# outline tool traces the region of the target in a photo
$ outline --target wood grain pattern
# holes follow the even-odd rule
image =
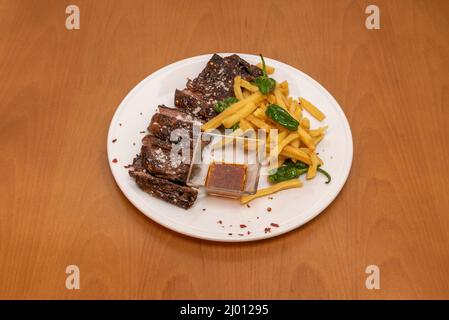
[[[73,0],[81,9],[81,30],[69,31],[64,28],[66,1],[0,0],[0,205],[0,298],[64,298],[293,298],[449,298],[449,199],[448,195],[449,125],[449,1],[375,1],[381,10],[381,30],[365,29],[365,11],[368,1],[151,1]],[[130,204],[117,187],[109,170],[106,154],[106,136],[110,120],[117,106],[134,85],[158,68],[183,58],[220,51],[225,52],[263,53],[301,69],[323,84],[341,104],[350,122],[354,139],[354,160],[349,180],[339,196],[323,214],[300,229],[270,240],[243,244],[221,244],[191,239],[167,230],[148,219]],[[70,291],[65,288],[65,267],[75,263],[81,268],[81,291]],[[371,264],[379,265],[381,272],[381,290],[366,290],[365,285],[365,267]]]

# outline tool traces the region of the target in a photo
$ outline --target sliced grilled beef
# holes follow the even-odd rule
[[[197,125],[201,125],[202,123],[201,119],[198,118],[189,113],[187,113],[179,109],[175,108],[171,108],[164,105],[159,105],[158,108],[158,112],[167,116],[175,118],[182,121],[195,123],[193,124]]]
[[[235,77],[239,75],[244,79],[248,81],[253,81],[255,77],[262,75],[261,69],[256,66],[250,64],[237,55],[233,55],[223,58],[216,54],[214,54],[200,74],[195,79],[187,81],[187,88],[183,90],[177,90],[175,93],[175,106],[182,109],[191,114],[207,121],[214,117],[216,114],[212,106],[218,101],[234,96],[233,87]]]
[[[166,141],[161,140],[154,136],[148,135],[143,138],[142,142],[143,144],[141,148],[141,159],[143,167],[151,174],[158,177],[167,179],[178,183],[185,184],[187,179],[190,163],[191,152],[190,149],[182,153],[180,149],[178,150],[174,149],[173,155],[171,154],[172,148],[172,144]]]
[[[187,209],[193,205],[197,197],[198,191],[193,188],[177,184],[165,179],[154,176],[144,171],[130,170],[129,175],[135,179],[138,186],[144,191],[151,195],[161,199],[182,208]]]
[[[174,102],[176,107],[181,109],[189,114],[202,120],[207,121],[211,119],[217,115],[213,108],[205,101],[204,101],[200,95],[193,92],[188,89],[180,90],[177,89],[175,92],[175,100]]]
[[[178,142],[182,139],[182,135],[188,135],[189,139],[193,137],[193,123],[180,120],[179,121],[176,117],[172,117],[162,113],[155,113],[152,118],[148,130],[151,134],[157,137],[162,140],[174,142]],[[172,132],[174,135],[172,138]]]

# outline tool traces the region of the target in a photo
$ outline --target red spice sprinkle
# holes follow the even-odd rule
[[[244,224],[240,224],[240,228],[245,228],[248,227]]]
[[[216,222],[219,224],[222,224],[222,220],[220,220]]]
[[[279,227],[279,224],[275,223],[274,223],[269,224],[273,227]]]
[[[244,236],[244,234],[239,233],[238,235],[240,236]]]
[[[256,219],[259,219],[259,217],[256,217]]]
[[[252,233],[249,231],[247,231],[247,235],[250,235]]]
[[[268,227],[264,229],[265,234],[266,233],[270,233],[271,232],[271,228],[268,228]]]
[[[268,212],[271,212],[272,210],[271,206],[270,208],[269,206],[267,209]]]
[[[122,126],[122,123],[119,123],[119,126]]]
[[[112,161],[113,163],[117,163],[118,161],[115,157]]]
[[[116,139],[114,139],[113,138],[112,143],[114,143],[118,140]]]
[[[249,208],[252,207],[248,204],[246,205],[248,209]]]

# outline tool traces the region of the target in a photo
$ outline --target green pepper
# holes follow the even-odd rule
[[[291,131],[296,131],[298,127],[299,123],[299,122],[290,115],[288,111],[281,107],[275,104],[272,104],[267,107],[266,111],[266,115],[268,116],[274,121]]]
[[[221,113],[222,112],[230,106],[238,101],[238,99],[234,97],[228,97],[221,101],[216,102],[213,108],[217,113]]]
[[[271,174],[270,174],[268,178],[271,183],[276,183],[297,178],[301,175],[307,173],[309,166],[302,162],[298,161],[295,163],[290,160],[286,160],[282,166],[278,168]],[[326,184],[330,183],[331,177],[329,173],[322,169],[318,165],[317,172],[319,172],[326,176],[327,178]]]
[[[328,184],[331,182],[331,177],[329,173],[323,169],[320,168],[320,166],[317,167],[317,172],[319,172],[326,176],[327,180],[325,183]]]
[[[240,128],[239,123],[235,123],[237,124],[235,124],[230,128],[234,131]]]
[[[272,183],[276,183],[297,178],[302,174],[306,173],[308,169],[306,168],[301,169],[297,168],[293,165],[284,165],[278,168],[277,168],[276,172],[270,175],[269,176],[269,181]]]
[[[263,75],[258,77],[254,80],[254,84],[259,88],[259,91],[263,94],[267,94],[275,90],[276,85],[276,81],[272,78],[268,77],[266,70],[266,67],[264,59],[261,53],[260,55],[262,62],[262,69]]]

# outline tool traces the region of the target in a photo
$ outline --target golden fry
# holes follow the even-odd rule
[[[256,106],[253,101],[248,103],[248,104],[244,106],[237,112],[227,118],[223,120],[222,124],[223,124],[225,128],[229,128],[238,123],[241,119],[245,118],[252,113],[253,113],[256,108]]]
[[[305,109],[313,116],[318,120],[321,121],[326,117],[317,107],[310,102],[304,98],[300,97],[300,103],[304,109]]]
[[[308,132],[310,128],[310,122],[308,118],[304,117],[300,120],[300,126]]]
[[[276,100],[276,104],[283,108],[287,110],[287,108],[284,102],[284,99],[282,94],[278,87],[276,87],[274,91],[274,93]]]
[[[244,99],[243,94],[241,88],[241,76],[236,76],[234,79],[234,86],[233,84],[234,93],[235,97],[239,100],[243,100]]]
[[[250,115],[246,117],[246,121],[247,120],[257,127],[257,128],[266,130],[268,133],[271,129],[271,126],[262,120],[252,115]]]
[[[251,92],[255,92],[259,91],[258,87],[243,79],[241,79],[240,82],[240,86],[246,89]]]
[[[214,129],[221,125],[222,121],[227,117],[236,112],[243,106],[250,102],[254,102],[256,104],[265,99],[265,96],[259,92],[255,92],[255,93],[246,98],[235,103],[230,106],[221,113],[201,126],[202,131],[209,131]]]
[[[315,152],[312,152],[311,155],[311,160],[312,164],[309,166],[306,177],[307,180],[313,179],[316,175],[317,167],[319,163]]]
[[[309,135],[312,137],[317,137],[321,135],[324,135],[328,127],[326,125],[325,127],[321,127],[317,129],[315,129],[309,130]]]
[[[308,133],[300,126],[298,127],[298,131],[300,138],[300,139],[310,150],[314,151],[315,149],[315,145],[312,139]]]
[[[244,131],[250,130],[254,130],[253,126],[246,120],[245,119],[241,119],[239,123],[240,129],[242,129]]]
[[[287,145],[283,149],[280,154],[287,157],[298,160],[307,164],[312,164],[311,160],[309,155],[303,151],[297,148],[292,147]]]
[[[276,155],[276,156],[291,142],[297,139],[299,139],[299,135],[296,131],[295,133],[291,133],[285,138],[280,141],[277,146],[274,147],[274,151],[273,149],[270,153],[270,157]]]
[[[324,138],[324,134],[322,135],[321,135],[317,137],[312,137],[313,141],[315,146],[319,144],[322,140]]]
[[[241,204],[245,204],[257,198],[269,195],[286,189],[303,187],[302,186],[302,182],[298,179],[294,179],[286,181],[280,182],[271,186],[270,187],[258,190],[255,194],[241,197],[240,202]]]

